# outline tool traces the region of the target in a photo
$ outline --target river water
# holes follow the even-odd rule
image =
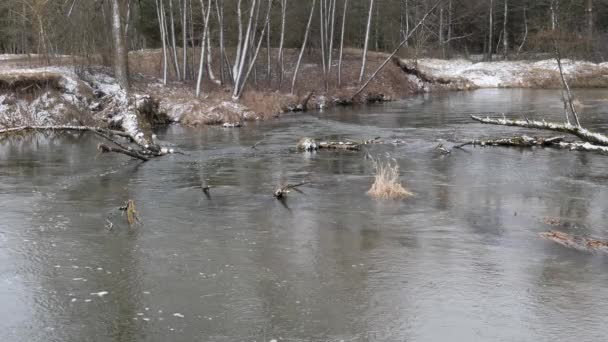
[[[141,164],[120,155],[97,155],[95,137],[40,134],[0,139],[0,341],[291,341],[605,341],[608,334],[608,256],[571,250],[540,238],[539,233],[552,229],[607,238],[608,158],[596,154],[545,149],[471,148],[442,157],[435,148],[439,142],[512,135],[517,129],[476,124],[467,117],[472,113],[513,113],[526,110],[531,118],[561,119],[558,92],[534,90],[482,90],[471,92],[424,95],[385,105],[287,116],[275,121],[249,124],[239,129],[170,127],[158,133],[161,139],[173,142],[188,155],[174,155]],[[293,147],[301,137],[402,140],[401,144],[372,145],[366,149],[371,156],[390,156],[399,162],[403,182],[416,196],[401,202],[377,202],[365,195],[373,180],[373,167],[361,152],[297,153]],[[585,126],[607,131],[608,91],[591,90],[578,93],[585,106],[581,111]],[[311,181],[283,204],[271,197],[277,183]],[[130,229],[117,209],[128,199],[134,199],[142,223]],[[212,185],[210,200],[197,187],[204,182]],[[548,217],[561,220],[557,227],[546,224]],[[111,231],[105,228],[107,218],[115,225]]]

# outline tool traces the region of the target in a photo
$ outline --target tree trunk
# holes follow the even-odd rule
[[[340,47],[339,57],[338,68],[338,88],[342,87],[341,86],[341,75],[342,67],[343,53],[344,43],[345,31],[346,17],[348,5],[349,0],[345,0],[344,4],[342,22],[341,36]]]
[[[359,83],[361,83],[363,79],[365,71],[366,64],[367,58],[367,54],[369,39],[373,10],[374,0],[370,0],[369,12],[368,16],[366,32],[364,46],[363,50],[362,63],[359,78]]]
[[[170,19],[171,29],[171,35],[173,52],[174,68],[175,66],[176,77],[178,81],[181,81],[181,74],[179,65],[179,61],[177,55],[177,48],[175,32],[174,15],[173,4],[173,0],[169,0]]]
[[[325,31],[325,15],[324,11],[325,3],[328,0],[320,0],[320,21],[319,19],[320,27],[320,38],[322,61],[322,70],[325,78],[327,77],[326,68],[326,61],[325,40],[326,36]]]
[[[503,48],[504,60],[508,59],[509,38],[508,31],[508,0],[504,0],[504,10],[503,31]]]
[[[252,33],[252,27],[257,1],[258,0],[253,0],[249,11],[250,13],[248,24],[248,26],[243,43],[241,51],[241,58],[238,64],[237,72],[234,76],[235,79],[233,93],[233,99],[238,99],[239,95],[240,84],[247,56],[247,53],[249,49],[251,33]]]
[[[444,10],[443,5],[441,5],[439,11],[439,30],[438,34],[439,46],[441,48],[442,54],[442,58],[446,59],[445,58],[446,56],[444,42]]]
[[[187,23],[187,1],[189,0],[181,0],[183,1],[182,12],[182,37],[183,49],[182,53],[183,57],[182,61],[183,65],[182,64],[183,69],[182,72],[184,80],[187,79]]]
[[[351,98],[352,102],[355,98],[355,97],[362,93],[371,82],[393,57],[398,53],[402,46],[404,46],[407,41],[426,20],[431,13],[433,12],[440,2],[436,2],[425,14],[422,18],[410,32],[408,36],[402,41],[398,45],[393,51],[374,72],[366,82],[355,92]]]
[[[525,44],[528,34],[528,28],[527,13],[527,9],[525,5],[524,4],[523,11],[524,30],[524,35],[521,43],[519,47],[518,46],[517,55],[519,56],[520,53],[522,49]]]
[[[487,55],[487,59],[488,61],[492,61],[493,47],[493,16],[494,0],[490,0],[489,17],[489,34],[488,43],[487,50],[488,48]]]
[[[280,90],[282,85],[284,74],[284,51],[283,51],[285,36],[286,16],[286,12],[287,0],[281,0],[281,7],[282,5],[281,14],[281,28],[279,48],[278,55],[279,81],[278,88]]]
[[[217,15],[219,27],[219,34],[220,56],[220,79],[222,85],[226,82],[225,71],[225,53],[224,30],[224,0],[215,0],[215,4]]]
[[[255,68],[256,61],[266,32],[266,30],[270,30],[269,23],[273,0],[268,0],[266,18],[256,47],[253,55],[249,63],[248,69],[243,78],[241,85],[233,99],[237,101],[241,97],[245,87],[250,74]]]
[[[238,0],[237,7],[238,34],[237,49],[235,57],[235,61],[233,65],[232,71],[233,83],[236,83],[236,78],[237,76],[243,42],[243,34],[242,11],[242,0]]]
[[[330,0],[331,2],[330,9],[331,7],[331,14],[329,31],[328,62],[327,73],[325,83],[326,81],[326,92],[329,88],[329,77],[331,73],[333,58],[333,47],[334,43],[335,25],[336,0]]]
[[[590,43],[593,39],[593,26],[594,22],[593,15],[593,0],[587,0],[586,10],[587,22],[587,31],[588,39]]]
[[[163,84],[166,85],[168,76],[168,61],[166,43],[166,38],[165,33],[166,31],[164,26],[165,24],[164,5],[162,0],[156,0],[157,12],[158,17],[161,36],[163,55]]]
[[[120,5],[119,0],[111,0],[112,14],[112,31],[114,50],[114,68],[115,76],[120,85],[127,91],[128,91],[130,84],[129,85],[128,62],[128,52],[126,46],[121,14],[120,11]]]
[[[555,31],[557,27],[557,25],[558,19],[557,14],[559,7],[559,0],[551,0],[550,6],[551,16],[551,27],[553,31]]]
[[[301,62],[306,46],[311,25],[314,13],[314,9],[316,4],[316,0],[313,0],[306,29],[305,32],[304,38],[298,59],[295,69],[292,81],[291,88],[291,94],[294,94],[295,86],[299,69]]]
[[[205,62],[205,53],[209,22],[211,9],[211,1],[213,0],[208,0],[207,11],[205,8],[204,0],[200,0],[202,13],[204,22],[202,39],[201,42],[200,58],[198,74],[196,86],[196,96],[199,97],[201,93],[201,89]]]

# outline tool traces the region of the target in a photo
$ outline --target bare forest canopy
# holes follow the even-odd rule
[[[553,43],[558,40],[563,56],[602,61],[608,56],[608,0],[443,0],[424,24],[408,40],[402,54],[410,56],[447,57],[483,54],[490,59],[489,53],[519,57],[542,53],[553,53]],[[0,5],[0,53],[27,54],[31,53],[88,56],[102,56],[105,63],[110,64],[112,53],[112,0],[1,0]],[[201,47],[205,29],[205,11],[209,7],[209,42],[212,47],[219,47],[221,39],[227,51],[235,50],[238,43],[239,31],[237,6],[241,2],[243,30],[247,29],[248,15],[252,0],[119,0],[127,38],[128,50],[159,48],[164,44],[180,46]],[[328,47],[321,37],[333,36],[335,41],[333,49],[337,49],[342,35],[341,28],[344,15],[344,46],[380,51],[392,51],[437,1],[432,0],[318,0],[308,39],[308,48]],[[283,37],[283,48],[301,48],[304,38],[312,0],[259,0],[255,10],[259,22],[263,24],[267,6],[272,3],[268,23],[269,45],[278,48]],[[258,24],[256,31],[259,36],[264,25]],[[334,27],[331,31],[323,33],[322,29]],[[285,31],[281,34],[283,23]]]

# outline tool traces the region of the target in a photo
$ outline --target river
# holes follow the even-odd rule
[[[0,341],[409,341],[605,341],[608,334],[608,256],[571,250],[540,238],[539,233],[556,228],[574,234],[608,238],[607,156],[551,149],[469,148],[443,156],[435,148],[441,141],[514,135],[514,128],[485,126],[471,121],[468,114],[530,112],[529,117],[560,120],[562,108],[557,91],[504,89],[416,96],[402,102],[316,113],[287,115],[276,121],[248,124],[239,129],[169,127],[158,132],[159,138],[176,144],[187,155],[172,155],[142,164],[120,155],[97,155],[95,137],[78,134],[38,134],[0,139]],[[300,136],[343,139],[380,138],[403,143],[368,146],[369,155],[394,157],[400,165],[402,181],[416,195],[402,202],[377,202],[365,195],[373,181],[373,165],[361,152],[296,153],[294,147]],[[580,112],[584,126],[608,131],[608,91],[587,90],[577,93],[586,105]],[[285,205],[271,197],[274,187],[283,181],[296,182],[304,180],[312,182],[289,194]],[[134,199],[142,223],[130,229],[117,209],[128,199]],[[200,190],[201,182],[212,185],[210,200]],[[549,226],[545,220],[560,217],[560,227]],[[105,228],[108,218],[115,225],[111,231]]]

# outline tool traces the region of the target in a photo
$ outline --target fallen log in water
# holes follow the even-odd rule
[[[608,253],[608,241],[591,238],[572,235],[564,232],[558,231],[541,232],[540,236],[544,238],[560,244],[566,247],[589,252],[601,252]]]
[[[126,138],[130,138],[130,135],[124,132],[120,131],[107,129],[99,127],[89,126],[63,125],[51,125],[49,126],[22,126],[10,128],[0,129],[0,134],[6,134],[17,133],[27,131],[88,131],[98,133],[96,132],[100,132],[109,135],[114,135]]]
[[[606,153],[608,154],[608,146],[600,146],[585,142],[570,142],[564,141],[565,137],[561,136],[549,137],[550,138],[536,137],[531,137],[524,135],[507,138],[493,139],[484,140],[478,139],[466,142],[453,146],[453,148],[461,149],[466,146],[494,146],[517,147],[531,148],[532,147],[548,147],[566,149],[580,151],[586,151]]]
[[[98,149],[103,153],[113,152],[123,154],[144,161],[149,161],[151,157],[156,157],[171,153],[176,153],[173,149],[161,148],[160,147],[154,148],[150,145],[141,145],[135,141],[130,134],[122,131],[108,129],[100,127],[90,126],[64,125],[51,125],[47,126],[22,126],[4,129],[0,129],[0,135],[7,134],[14,134],[31,131],[66,131],[91,132],[113,143],[116,147],[110,146],[103,144],[98,144]],[[126,139],[134,144],[137,148],[132,148],[124,145],[114,138],[116,136]]]
[[[360,149],[360,144],[354,142],[330,141],[323,141],[318,143],[318,148],[321,149],[346,150],[353,151],[359,151]]]
[[[150,160],[149,158],[135,151],[126,149],[121,147],[116,147],[108,146],[104,144],[100,144],[99,143],[98,148],[101,153],[106,153],[111,152],[123,154],[129,156],[133,158],[139,159],[145,162]]]
[[[547,138],[537,137],[531,137],[524,135],[507,138],[498,139],[480,140],[478,139],[462,143],[458,145],[454,146],[454,148],[461,148],[465,146],[471,145],[476,146],[514,146],[521,147],[544,146],[549,146],[558,144],[563,141],[564,137],[563,136],[559,136]]]
[[[593,145],[608,146],[608,137],[602,134],[590,131],[584,128],[567,123],[558,123],[526,119],[524,120],[513,120],[504,118],[500,119],[482,118],[471,114],[472,119],[481,123],[495,125],[510,126],[533,129],[545,130],[571,134]]]

